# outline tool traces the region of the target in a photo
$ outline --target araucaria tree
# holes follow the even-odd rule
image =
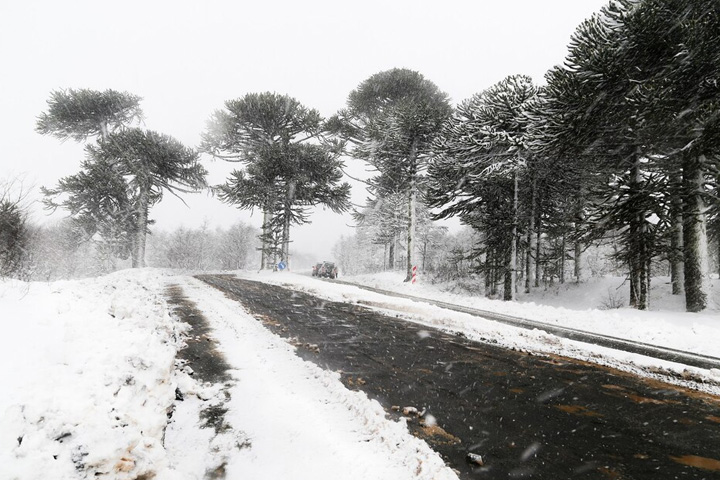
[[[525,111],[529,102],[538,94],[529,77],[517,75],[508,77],[485,91],[460,104],[455,113],[444,125],[434,145],[435,154],[430,163],[430,184],[428,196],[431,206],[441,208],[440,217],[457,215],[485,236],[484,261],[487,284],[494,285],[500,272],[504,278],[504,300],[513,300],[517,273],[517,248],[519,237],[521,179],[525,181],[532,156],[526,144],[527,118]],[[534,187],[532,181],[523,182],[527,189]]]
[[[675,247],[683,251],[685,299],[687,311],[702,311],[710,305],[709,255],[707,237],[707,224],[711,205],[719,203],[716,179],[720,163],[720,28],[720,11],[717,1],[687,0],[646,0],[629,6],[627,15],[623,17],[623,32],[628,44],[627,50],[634,73],[628,100],[640,106],[642,132],[653,141],[651,153],[662,158],[664,170],[671,177],[674,193],[682,199],[676,206],[674,234],[681,231],[682,245]]]
[[[261,268],[272,268],[280,259],[289,265],[290,228],[292,224],[301,224],[309,222],[309,207],[321,205],[337,213],[349,210],[349,183],[341,183],[342,173],[338,152],[322,143],[324,128],[322,116],[315,110],[307,108],[291,97],[267,92],[248,94],[241,98],[227,101],[224,109],[214,112],[203,138],[202,150],[218,158],[242,163],[243,169],[235,170],[225,184],[216,187],[221,200],[244,209],[258,208],[263,212]]]
[[[43,188],[48,208],[67,208],[77,225],[90,239],[99,234],[106,249],[122,258],[132,256],[132,267],[144,267],[146,236],[148,229],[150,208],[161,200],[164,190],[174,194],[195,192],[205,187],[206,170],[200,165],[198,154],[170,136],[130,127],[126,123],[141,116],[138,96],[111,91],[71,90],[51,93],[48,112],[41,115],[37,125],[38,132],[66,139],[84,140],[90,137],[98,137],[96,143],[86,145],[86,156],[79,173],[61,179],[55,189]]]
[[[544,152],[561,158],[569,156],[581,161],[585,169],[595,173],[589,190],[593,193],[586,230],[594,236],[612,234],[622,241],[619,256],[628,267],[631,305],[641,309],[648,308],[652,259],[662,254],[670,261],[674,293],[685,293],[687,311],[699,311],[707,308],[710,296],[707,239],[708,204],[717,203],[717,188],[713,183],[718,167],[720,121],[718,115],[720,52],[720,12],[716,3],[697,0],[616,0],[580,26],[573,37],[565,65],[548,72],[547,101],[555,107],[548,117],[545,143],[551,147]]]
[[[62,140],[72,139],[81,142],[93,137],[104,138],[109,134],[121,129],[142,118],[142,111],[140,107],[140,97],[126,92],[120,92],[110,89],[101,92],[88,89],[70,89],[51,92],[47,112],[43,112],[38,118],[36,129],[37,133],[51,135]]]
[[[373,75],[361,83],[349,96],[346,109],[338,114],[336,124],[337,130],[347,143],[350,155],[365,161],[378,172],[370,182],[369,192],[377,199],[396,194],[403,194],[407,199],[408,210],[407,221],[407,269],[406,282],[411,279],[415,256],[417,201],[422,192],[422,181],[433,141],[443,123],[452,111],[447,94],[416,71],[396,68]]]
[[[96,146],[87,147],[92,164],[110,166],[116,179],[123,179],[131,202],[125,210],[133,228],[133,267],[144,267],[146,236],[150,222],[149,209],[160,201],[165,191],[175,194],[196,192],[206,187],[205,178],[207,173],[204,167],[200,164],[197,152],[184,146],[177,140],[167,135],[139,129],[127,129],[110,135],[107,140]]]

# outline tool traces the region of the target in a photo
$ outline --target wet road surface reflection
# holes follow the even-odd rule
[[[718,398],[571,359],[507,350],[380,314],[359,305],[326,301],[297,291],[222,275],[198,277],[236,300],[274,332],[296,345],[299,356],[340,374],[347,388],[361,390],[381,403],[391,417],[405,417],[412,433],[428,442],[462,478],[617,479],[720,478],[720,402]]]

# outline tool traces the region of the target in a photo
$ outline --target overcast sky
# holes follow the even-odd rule
[[[27,185],[54,187],[59,178],[76,173],[83,156],[82,146],[38,135],[34,130],[36,117],[45,110],[50,91],[67,88],[113,89],[141,95],[146,127],[175,137],[189,146],[197,146],[209,115],[226,101],[253,92],[271,91],[289,95],[328,116],[343,107],[350,91],[372,74],[396,67],[415,69],[444,90],[456,104],[511,74],[527,74],[540,84],[546,71],[564,59],[569,38],[579,23],[606,4],[606,0],[449,0],[432,2],[420,0],[311,1],[153,0],[111,2],[97,1],[26,0],[0,2],[0,181],[23,174]],[[206,219],[211,226],[227,226],[239,219],[260,226],[260,214],[242,213],[200,193],[186,200],[190,209],[170,196],[150,212],[161,230],[180,226],[197,227]],[[326,259],[340,234],[351,235],[350,218],[321,211],[313,216],[314,225],[293,228],[294,248]],[[234,165],[206,161],[212,183],[221,183]],[[362,204],[366,194],[356,187],[352,200]],[[33,218],[44,221],[46,213],[38,209]]]

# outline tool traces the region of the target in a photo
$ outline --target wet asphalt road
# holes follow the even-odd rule
[[[339,280],[324,280],[332,282],[349,285],[377,293],[428,303],[439,307],[480,317],[516,327],[530,329],[540,329],[559,337],[602,346],[616,350],[620,350],[678,363],[704,369],[720,368],[720,357],[679,350],[580,330],[558,325],[554,325],[474,308],[451,304],[437,300],[426,299],[396,292],[391,292],[363,285],[355,284]]]
[[[720,479],[720,399],[630,375],[618,371],[560,357],[537,356],[476,342],[380,314],[357,305],[326,301],[300,292],[223,275],[197,277],[223,291],[237,301],[273,331],[297,344],[299,356],[330,370],[340,371],[346,387],[363,391],[380,402],[393,417],[403,415],[391,407],[412,406],[426,411],[425,417],[408,416],[409,430],[429,443],[462,478],[605,479]],[[482,467],[467,461],[468,452],[482,456]],[[429,414],[436,419],[436,425],[428,425]]]

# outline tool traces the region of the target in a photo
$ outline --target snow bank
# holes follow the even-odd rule
[[[46,283],[0,282],[1,321],[6,345],[0,351],[0,384],[6,395],[0,396],[0,472],[3,479],[48,479],[76,479],[98,475],[110,479],[135,479],[145,474],[151,475],[164,467],[165,455],[162,442],[168,411],[174,399],[174,388],[171,384],[179,325],[171,320],[161,295],[162,275],[152,271],[123,271],[99,279]]]
[[[412,285],[403,282],[405,276],[394,273],[381,274],[347,277],[342,280],[386,290],[524,318],[560,326],[708,355],[717,356],[720,352],[720,318],[717,310],[711,309],[703,313],[689,313],[684,311],[683,297],[671,294],[669,279],[664,277],[654,278],[651,290],[651,311],[641,311],[627,307],[607,308],[614,301],[627,303],[627,284],[620,277],[607,277],[592,279],[579,283],[570,282],[552,287],[535,289],[529,294],[519,294],[516,303],[485,298],[481,292],[473,296],[450,285],[438,286],[419,283]],[[716,279],[713,286],[714,298],[720,299],[720,282]]]
[[[369,478],[438,480],[458,478],[424,442],[410,435],[405,424],[388,419],[382,407],[363,393],[348,391],[337,374],[300,359],[289,344],[267,330],[238,304],[197,280],[148,269],[123,271],[101,278],[45,284],[0,280],[0,321],[7,341],[0,354],[0,479],[7,480],[102,478],[113,480],[152,478],[157,480],[200,479],[219,468],[230,478],[360,479]],[[583,308],[581,298],[597,300],[592,291],[608,285],[581,285],[516,304],[445,292],[428,285],[403,283],[401,276],[354,279],[390,290],[671,347],[716,355],[720,334],[716,311],[707,314]],[[425,302],[391,297],[302,275],[238,272],[241,276],[304,290],[328,299],[364,304],[416,322],[465,333],[468,337],[513,347],[565,355],[632,370],[639,365],[641,375],[659,367],[684,372],[682,366],[555,337],[540,330],[525,330],[429,305]],[[169,282],[180,284],[212,324],[219,347],[232,367],[233,381],[226,385],[201,385],[176,368],[175,355],[187,326],[171,319],[162,291]],[[215,405],[225,409],[229,431],[213,433],[198,416],[202,410]],[[713,378],[708,392],[719,394],[720,371],[690,373]],[[185,394],[184,402],[175,402],[176,385]],[[168,428],[168,412],[176,408]],[[656,281],[659,293],[666,287]]]

